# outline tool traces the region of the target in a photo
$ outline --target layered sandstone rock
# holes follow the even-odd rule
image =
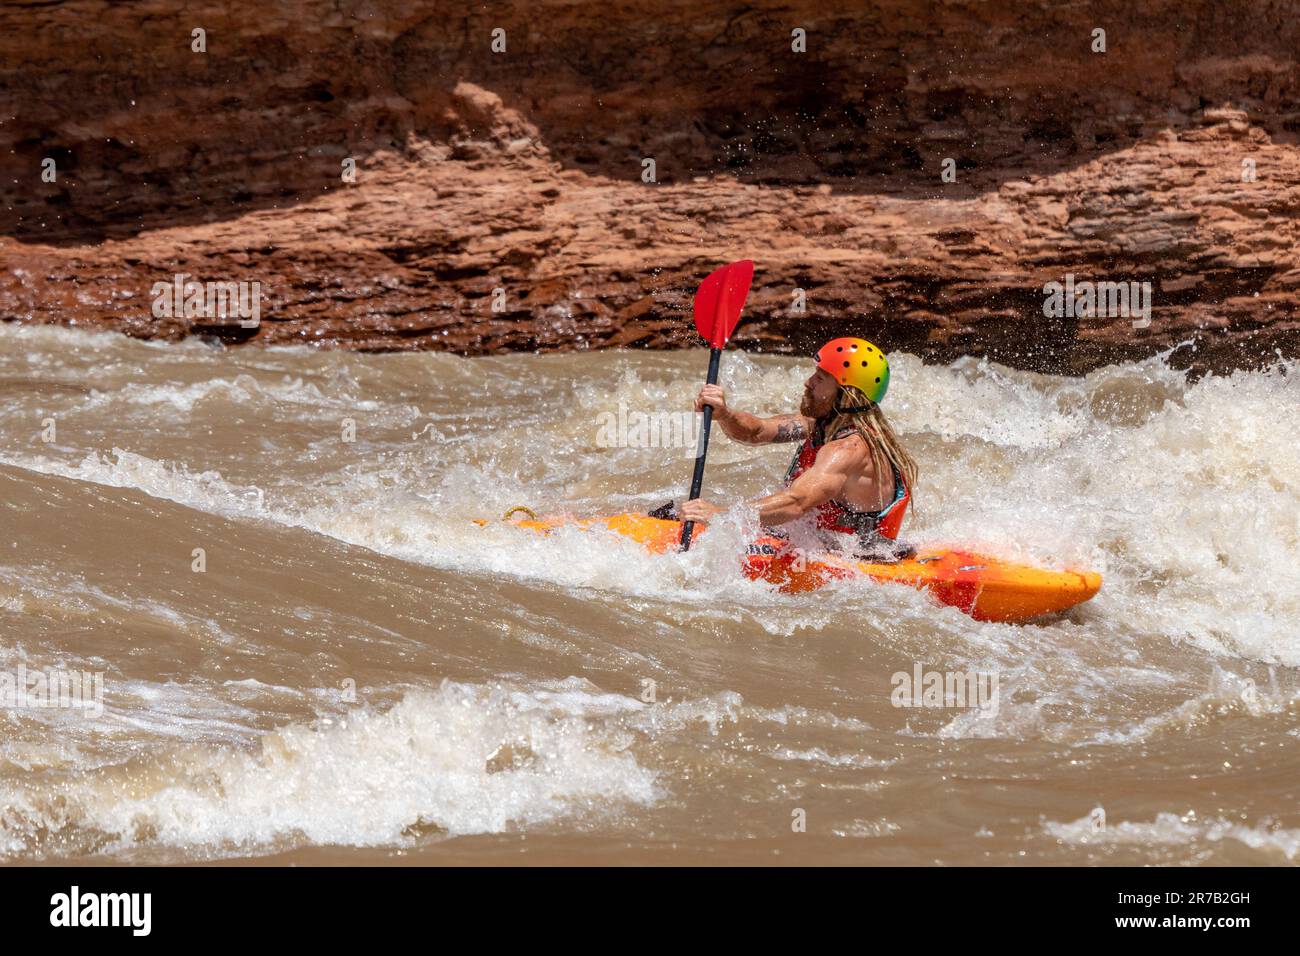
[[[310,342],[370,349],[452,349],[463,352],[691,344],[689,298],[701,276],[730,258],[753,257],[758,272],[738,345],[773,350],[804,349],[831,334],[855,333],[939,360],[973,352],[1029,368],[1076,370],[1186,344],[1175,360],[1210,368],[1250,364],[1297,352],[1300,225],[1300,21],[1286,2],[1230,8],[1210,0],[1145,4],[888,0],[827,13],[821,3],[500,2],[467,13],[461,4],[383,0],[199,6],[72,1],[0,7],[1,318],[119,329],[135,336],[173,338],[196,332],[262,343]],[[257,329],[151,314],[152,286],[176,276],[261,283],[263,320]],[[1123,316],[1044,317],[1045,282],[1083,280],[1151,282],[1151,324]],[[806,53],[792,50],[792,30],[806,31]],[[41,181],[44,159],[54,159],[57,182]],[[1092,52],[1096,28],[1105,29],[1106,53]],[[194,29],[205,30],[206,53],[192,50]],[[643,182],[644,160],[653,159],[657,182]],[[945,158],[954,161],[956,182],[941,179]],[[504,30],[505,51],[493,53],[494,30]],[[352,158],[356,182],[340,175]]]

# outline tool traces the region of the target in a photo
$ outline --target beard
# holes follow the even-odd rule
[[[801,399],[800,414],[815,419],[820,419],[830,413],[834,406],[834,398],[819,403],[809,392],[804,392]]]

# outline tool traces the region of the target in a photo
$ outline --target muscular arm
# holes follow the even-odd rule
[[[811,425],[809,419],[797,414],[793,414],[762,418],[746,412],[727,409],[725,414],[719,415],[716,419],[726,434],[734,440],[748,444],[780,443],[802,441],[808,434]]]
[[[801,475],[787,488],[748,504],[749,508],[756,510],[761,524],[768,526],[784,524],[805,515],[824,502],[840,496],[851,479],[871,469],[871,462],[864,443],[850,436],[822,446],[812,467]],[[678,513],[685,520],[707,522],[724,508],[700,499],[683,502]]]
[[[748,444],[803,441],[813,426],[812,420],[797,414],[785,415],[763,418],[728,407],[722,387],[715,384],[707,384],[701,388],[694,405],[696,412],[702,411],[706,405],[714,407],[713,419],[732,440]]]
[[[800,476],[788,487],[752,503],[758,510],[761,524],[769,526],[782,524],[803,516],[819,505],[840,495],[848,479],[863,467],[867,456],[862,442],[847,438],[827,443],[819,453],[813,467]]]

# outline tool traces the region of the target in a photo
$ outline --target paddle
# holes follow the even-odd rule
[[[706,384],[717,384],[721,352],[737,324],[751,285],[754,263],[748,259],[729,264],[714,271],[700,284],[694,299],[694,318],[697,331],[712,346]],[[702,429],[698,446],[689,498],[693,500],[700,497],[708,445],[713,408],[707,405],[703,409]],[[681,550],[686,552],[690,548],[694,522],[688,521],[683,524],[681,539]]]

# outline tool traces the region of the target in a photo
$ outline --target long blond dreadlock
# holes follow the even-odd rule
[[[915,461],[902,445],[877,404],[873,402],[860,390],[854,387],[841,385],[834,410],[824,433],[825,440],[830,440],[844,427],[851,426],[861,434],[866,442],[878,475],[891,473],[885,466],[889,465],[900,474],[911,492],[914,508],[918,470]],[[846,412],[840,410],[868,408],[869,410]]]

